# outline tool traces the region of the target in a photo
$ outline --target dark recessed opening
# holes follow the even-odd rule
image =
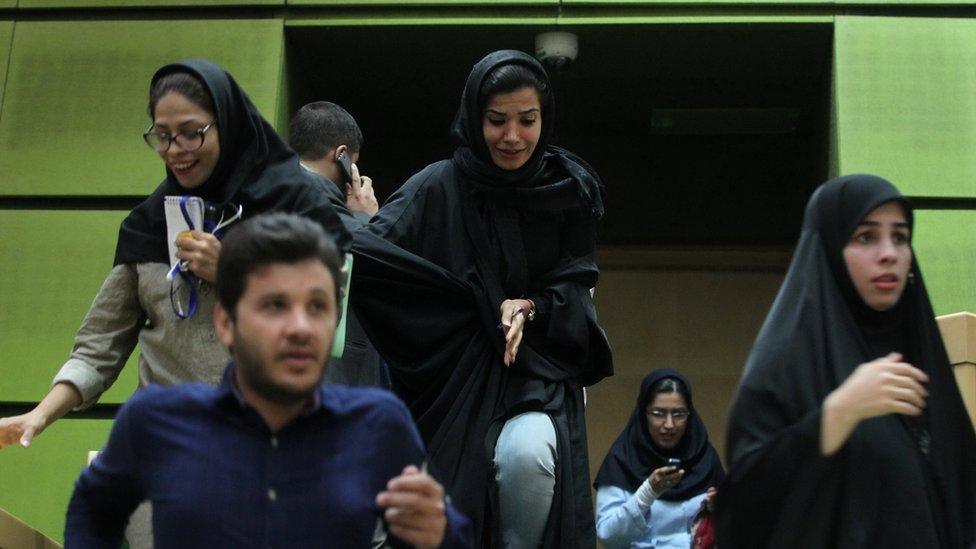
[[[601,228],[601,244],[673,246],[696,245],[744,246],[793,245],[798,234],[803,206],[812,189],[827,177],[830,110],[831,26],[811,24],[585,26],[567,29],[578,34],[580,53],[577,61],[553,77],[557,106],[557,144],[575,151],[598,169],[608,187],[607,216]],[[531,51],[535,34],[552,29],[539,27],[300,27],[286,28],[290,113],[306,102],[325,99],[342,104],[357,118],[367,138],[360,166],[375,179],[382,200],[408,177],[433,161],[449,157],[454,148],[447,134],[470,66],[493,49],[514,48]]]

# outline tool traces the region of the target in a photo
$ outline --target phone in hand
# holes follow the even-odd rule
[[[352,184],[352,161],[346,151],[342,151],[337,157],[337,161],[343,178],[345,179],[339,183]]]
[[[667,461],[667,465],[669,466],[673,466],[680,469],[681,465],[681,459],[677,458],[668,458]]]

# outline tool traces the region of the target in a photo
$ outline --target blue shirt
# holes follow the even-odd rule
[[[654,500],[646,511],[641,510],[635,494],[615,486],[600,486],[597,490],[597,536],[607,549],[626,548],[676,548],[687,549],[691,543],[690,529],[694,518],[700,509],[706,494],[702,493],[687,500],[681,501]]]
[[[222,384],[216,388],[197,383],[165,388],[151,386],[135,394],[120,410],[105,449],[79,477],[69,506],[65,536],[66,547],[119,547],[129,515],[141,500],[152,501],[155,547],[368,547],[382,510],[375,505],[375,496],[409,464],[420,466],[425,459],[424,449],[409,412],[395,396],[383,390],[334,386],[320,387],[308,410],[276,433],[272,433],[258,413],[234,393],[232,364],[225,372]],[[448,527],[442,547],[469,547],[469,522],[450,505],[446,505]]]

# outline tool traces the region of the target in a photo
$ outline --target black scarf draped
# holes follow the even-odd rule
[[[685,472],[681,482],[660,495],[659,499],[671,501],[683,501],[703,493],[710,487],[717,487],[724,477],[724,471],[716,451],[709,441],[705,425],[694,409],[691,386],[687,379],[678,372],[671,369],[659,369],[646,376],[641,385],[636,406],[623,430],[612,445],[595,478],[594,487],[605,486],[615,486],[634,493],[655,469],[665,466],[668,458],[678,458],[682,460],[681,467]],[[645,410],[652,402],[651,388],[659,381],[666,378],[674,378],[682,382],[689,391],[688,408],[691,412],[683,437],[674,449],[661,449],[655,445],[649,431]]]
[[[479,102],[481,89],[487,77],[497,68],[508,65],[523,65],[548,83],[548,76],[542,66],[535,58],[517,50],[500,50],[487,55],[473,67],[462,93],[461,104],[451,128],[451,136],[459,143],[453,158],[454,163],[474,186],[487,192],[494,199],[515,207],[530,209],[550,209],[565,208],[568,200],[577,199],[589,205],[595,217],[600,218],[604,214],[603,202],[604,188],[593,168],[573,153],[549,144],[553,136],[555,124],[555,102],[551,91],[541,108],[542,129],[533,153],[526,163],[516,170],[504,170],[492,162],[482,130],[482,122],[485,106]]]
[[[912,260],[911,277],[897,306],[886,312],[873,311],[859,298],[843,261],[843,249],[857,225],[876,207],[895,200],[903,205],[910,225],[913,221],[911,206],[889,182],[873,176],[853,175],[828,181],[813,194],[807,206],[801,236],[784,282],[752,349],[730,413],[728,444],[729,475],[717,498],[719,544],[725,547],[969,547],[976,539],[976,439],[950,366],[917,260]],[[821,404],[859,365],[896,350],[929,375],[927,407],[923,418],[913,419],[894,414],[862,421],[838,453],[826,459],[820,453]],[[921,451],[920,437],[930,436],[928,451]]]
[[[495,510],[492,457],[497,436],[505,419],[529,409],[549,414],[558,438],[557,482],[544,547],[594,547],[595,536],[586,451],[582,387],[613,373],[610,349],[588,291],[598,281],[593,249],[596,217],[603,214],[602,187],[594,171],[570,153],[548,146],[544,138],[525,167],[508,173],[494,166],[483,143],[477,92],[491,68],[520,62],[547,79],[541,66],[525,53],[507,51],[491,54],[475,66],[467,83],[453,132],[462,143],[453,159],[432,164],[408,180],[387,202],[368,226],[354,234],[356,261],[352,300],[364,328],[391,369],[393,387],[409,406],[427,446],[431,464],[456,505],[472,519],[477,546],[498,541],[491,527]],[[503,365],[504,337],[498,327],[500,302],[531,290],[545,294],[552,308],[527,325],[515,366]],[[572,228],[586,233],[575,253],[558,253],[569,245],[561,238]],[[543,136],[549,136],[553,113],[551,102],[543,106]],[[544,245],[548,260],[533,252]]]
[[[199,196],[216,207],[219,212],[230,212],[234,206],[242,206],[244,218],[271,211],[286,211],[304,215],[320,223],[344,252],[351,247],[351,237],[342,224],[317,178],[301,167],[295,154],[280,138],[228,72],[216,65],[203,59],[192,59],[164,66],[154,74],[150,87],[162,77],[175,72],[186,72],[196,77],[213,98],[214,114],[220,138],[220,156],[212,174],[199,188],[184,189],[167,166],[165,179],[147,199],[130,212],[121,225],[114,263],[169,262],[164,200],[166,195],[188,195]]]

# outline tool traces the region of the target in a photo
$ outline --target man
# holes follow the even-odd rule
[[[106,448],[79,477],[68,511],[65,539],[67,547],[118,547],[129,512],[143,499],[152,501],[155,547],[368,547],[381,517],[394,545],[466,547],[467,521],[444,500],[442,486],[424,472],[424,450],[406,407],[386,391],[320,386],[339,316],[340,261],[337,249],[317,224],[289,213],[254,217],[230,232],[221,248],[216,285],[215,328],[220,339],[230,350],[233,358],[218,389],[198,383],[166,388],[150,387],[135,394],[119,413]]]
[[[299,154],[302,165],[326,179],[326,190],[333,195],[333,202],[347,205],[349,214],[336,207],[350,232],[368,222],[378,210],[371,179],[360,175],[356,166],[363,141],[362,133],[354,118],[343,108],[331,102],[320,101],[305,105],[296,113],[290,124],[289,135],[290,146]],[[342,358],[335,360],[326,375],[326,383],[356,386],[369,386],[390,387],[388,370],[352,311],[347,311],[346,340]],[[351,181],[347,181],[341,167],[341,156],[347,157],[351,162]],[[344,201],[338,184],[346,190]]]
[[[362,222],[367,222],[378,210],[378,203],[373,190],[371,178],[360,174],[357,165],[363,140],[363,135],[356,121],[347,111],[337,104],[325,101],[319,101],[304,105],[296,113],[289,126],[289,145],[299,155],[302,165],[333,183],[339,191],[345,193],[347,209]],[[344,155],[351,164],[349,178],[343,171],[340,158]]]

